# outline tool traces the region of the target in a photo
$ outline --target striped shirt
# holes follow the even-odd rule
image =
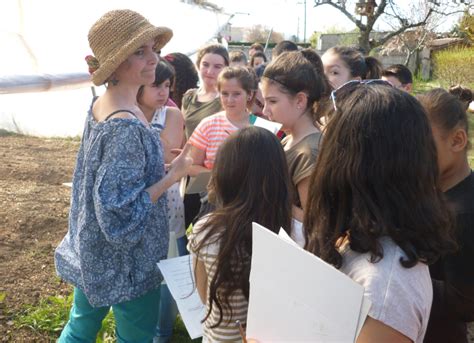
[[[203,324],[203,342],[241,342],[241,338],[238,326],[234,323],[237,319],[245,326],[247,318],[248,302],[240,289],[230,296],[229,303],[232,310],[232,318],[229,311],[223,309],[223,319],[220,325],[214,329],[209,327],[218,322],[219,316],[219,310],[214,302],[211,314]],[[196,257],[203,262],[207,276],[208,284],[208,295],[210,283],[214,276],[216,271],[217,258],[219,251],[219,242],[210,238],[209,243],[204,246],[198,251],[195,249],[206,235],[207,231],[205,225],[208,216],[205,216],[196,223],[193,228],[193,232],[189,237],[188,249],[192,255]],[[206,305],[209,310],[209,299]]]
[[[205,155],[204,166],[209,169],[212,169],[214,164],[218,148],[229,135],[239,129],[239,128],[231,123],[227,118],[224,112],[220,112],[206,118],[201,121],[192,134],[188,142],[193,146],[201,150],[205,151]]]

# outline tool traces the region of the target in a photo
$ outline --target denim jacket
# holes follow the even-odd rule
[[[138,119],[125,119],[117,118],[102,122],[96,122],[92,116],[92,110],[89,110],[74,173],[68,232],[55,251],[55,264],[58,275],[84,292],[93,307],[107,306],[134,299],[159,286],[162,278],[156,263],[167,256],[169,235],[166,207],[166,195],[161,196],[156,203],[152,203],[145,189],[160,180],[164,175],[164,158],[158,130],[146,128]]]

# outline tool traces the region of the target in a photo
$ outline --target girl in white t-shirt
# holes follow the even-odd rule
[[[442,255],[455,247],[451,230],[450,216],[438,185],[438,171],[435,147],[429,123],[422,107],[414,97],[378,80],[369,82],[351,81],[331,93],[336,115],[328,123],[316,166],[311,177],[307,209],[304,223],[307,243],[305,248],[342,271],[365,288],[365,296],[371,300],[372,305],[357,342],[423,342],[432,303],[432,287],[428,267]]]
[[[289,191],[289,178],[284,151],[277,137],[268,130],[252,126],[238,131],[227,138],[218,151],[209,186],[209,197],[216,205],[216,209],[202,218],[194,225],[188,248],[193,256],[197,289],[203,302],[207,307],[207,313],[203,323],[204,335],[204,342],[240,341],[239,327],[234,323],[237,319],[245,326],[247,315],[249,292],[249,278],[252,250],[252,222],[256,222],[277,233],[281,227],[289,232],[291,215],[291,201]]]
[[[160,131],[160,136],[164,149],[165,163],[170,163],[175,157],[174,149],[178,149],[182,148],[184,137],[184,121],[181,112],[177,107],[167,106],[169,96],[170,88],[174,81],[174,68],[165,60],[160,60],[157,65],[155,72],[155,81],[150,85],[143,86],[138,90],[137,100],[151,127]],[[187,241],[185,234],[184,207],[182,198],[179,192],[179,181],[167,190],[167,209],[170,232],[170,243],[169,256],[183,255],[187,253],[186,247]],[[155,342],[164,342],[169,340],[172,334],[175,320],[178,312],[177,307],[166,285],[162,283],[158,323]]]

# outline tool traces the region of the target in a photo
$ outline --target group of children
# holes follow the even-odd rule
[[[241,341],[241,332],[235,322],[246,323],[252,250],[252,222],[257,222],[275,233],[282,227],[302,247],[337,268],[363,286],[372,305],[357,342],[467,342],[466,322],[474,320],[474,272],[468,263],[474,259],[474,178],[466,156],[469,146],[467,106],[472,99],[472,92],[460,86],[448,90],[436,89],[415,98],[410,93],[413,81],[407,67],[397,65],[384,69],[379,61],[351,47],[332,47],[321,58],[313,49],[283,49],[274,54],[271,61],[250,66],[229,66],[231,59],[223,45],[211,44],[199,50],[194,71],[190,61],[177,54],[169,54],[157,62],[154,81],[139,87],[136,101],[151,129],[159,131],[165,162],[176,168],[175,155],[182,151],[193,159],[187,175],[211,172],[207,192],[179,197],[177,178],[167,192],[167,209],[171,246],[176,245],[179,255],[191,252],[198,293],[208,309],[203,322],[204,342]],[[155,341],[166,343],[171,337],[177,309],[166,287],[162,284],[159,319]],[[282,124],[283,139],[265,129],[253,126],[256,115]],[[184,231],[191,223],[192,231],[187,239]],[[201,83],[196,88],[196,70]],[[291,282],[305,282],[303,276]],[[172,65],[180,59],[186,63]]]
[[[473,317],[473,277],[466,267],[467,257],[473,257],[472,220],[473,179],[467,159],[468,135],[466,108],[457,97],[442,89],[437,89],[415,98],[397,91],[411,92],[413,81],[410,70],[401,64],[384,69],[376,58],[363,56],[357,49],[340,46],[329,49],[321,58],[311,49],[280,52],[264,69],[260,80],[251,66],[228,66],[236,55],[229,57],[221,45],[209,45],[199,52],[196,65],[201,78],[201,87],[188,92],[183,103],[184,124],[193,162],[190,175],[212,171],[209,193],[201,194],[201,210],[190,237],[189,251],[193,254],[198,291],[208,310],[204,323],[205,337],[210,341],[238,340],[241,334],[233,322],[245,323],[248,303],[251,250],[251,223],[255,221],[275,232],[283,226],[297,243],[336,266],[364,286],[374,302],[360,340],[374,338],[422,342],[426,331],[432,301],[430,276],[427,265],[436,262],[437,276],[434,299],[449,307],[442,310],[432,307],[432,317],[443,317],[443,325],[430,325],[426,341],[442,341],[436,331],[446,332],[448,317],[463,337],[467,336],[463,319]],[[440,192],[447,192],[460,183],[461,199],[449,201],[460,203],[463,221],[456,220],[456,231],[463,243],[462,252],[438,259],[454,249],[455,234],[449,229],[452,222]],[[251,127],[251,109],[260,91],[266,107],[258,114],[281,124],[285,136],[281,141],[265,130]],[[451,302],[462,301],[467,312],[460,316],[448,315],[453,311]],[[182,134],[177,124],[175,138]],[[433,147],[437,148],[438,164],[435,159]],[[168,86],[172,80],[158,80]],[[448,138],[452,129],[454,137]]]
[[[449,91],[437,89],[414,98],[411,94],[413,81],[410,71],[402,64],[383,69],[379,61],[372,57],[364,57],[356,48],[334,47],[320,57],[310,49],[283,53],[266,65],[259,83],[265,103],[262,113],[267,119],[281,123],[286,136],[281,142],[282,149],[273,146],[278,141],[258,128],[246,128],[249,103],[253,95],[244,81],[236,76],[233,85],[237,95],[244,95],[240,102],[240,117],[233,117],[227,99],[228,75],[240,75],[231,67],[223,70],[218,83],[224,112],[203,120],[191,137],[198,135],[204,144],[200,145],[191,139],[194,149],[205,151],[209,140],[220,148],[213,147],[212,179],[209,186],[215,208],[196,222],[188,247],[194,258],[196,283],[203,302],[207,304],[208,313],[203,323],[206,341],[235,341],[241,336],[234,320],[245,323],[247,307],[251,253],[251,223],[255,221],[275,232],[282,226],[303,247],[341,270],[363,286],[372,303],[368,318],[359,337],[359,342],[467,342],[466,322],[474,319],[474,275],[468,265],[474,254],[474,178],[468,163],[467,152],[469,145],[466,106],[455,93],[456,86]],[[201,131],[214,116],[227,117],[227,127],[211,126],[222,135],[215,139],[208,129]],[[279,165],[283,151],[286,168]],[[471,94],[466,88],[457,87],[458,91]]]

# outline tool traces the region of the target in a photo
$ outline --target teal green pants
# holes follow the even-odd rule
[[[152,342],[154,336],[158,315],[160,295],[160,287],[136,299],[118,304],[112,306],[116,325],[116,334],[118,342],[128,342],[144,343]],[[84,293],[80,289],[74,288],[74,301],[70,313],[69,321],[64,328],[57,342],[62,343],[95,343],[97,334],[101,328],[102,322],[109,311],[111,307],[103,307],[95,308],[90,305]]]

